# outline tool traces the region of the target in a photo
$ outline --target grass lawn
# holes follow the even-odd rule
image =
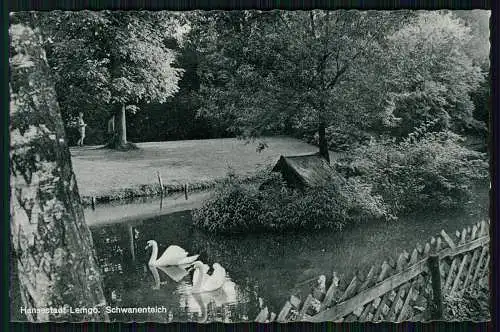
[[[81,197],[97,196],[101,197],[132,188],[148,185],[152,187],[158,186],[157,171],[159,171],[165,186],[180,186],[184,184],[208,183],[216,179],[224,177],[231,166],[238,175],[252,175],[258,167],[274,164],[282,154],[288,155],[308,153],[319,151],[316,147],[293,138],[283,137],[265,138],[269,146],[260,153],[256,150],[257,142],[246,144],[244,140],[233,139],[217,139],[159,142],[137,143],[139,149],[125,152],[102,149],[98,146],[71,148],[73,168],[76,176]]]

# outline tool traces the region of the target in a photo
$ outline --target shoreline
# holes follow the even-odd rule
[[[84,208],[87,207],[92,206],[92,199],[96,205],[114,202],[122,202],[125,204],[131,200],[139,198],[158,198],[162,196],[159,184],[146,184],[137,186],[113,190],[106,192],[99,193],[95,195],[80,195],[81,202]],[[206,181],[187,183],[188,193],[197,193],[209,190],[214,188],[225,180],[225,178],[220,178]],[[185,191],[185,184],[163,184],[163,197],[168,199],[171,196]],[[253,176],[247,176],[242,179],[245,184],[253,181],[257,178],[254,174]]]
[[[187,201],[182,193],[174,194],[173,192],[167,199],[158,197],[137,199],[125,202],[119,201],[98,205],[93,209],[89,207],[84,208],[84,213],[86,222],[89,227],[98,227],[116,224],[129,225],[137,225],[141,224],[146,220],[176,213],[181,213],[201,207],[204,201],[212,196],[213,191],[208,190],[192,192]]]

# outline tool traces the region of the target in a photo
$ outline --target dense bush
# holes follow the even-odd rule
[[[374,142],[354,149],[335,164],[339,175],[329,181],[327,185],[301,191],[287,187],[280,174],[260,173],[255,184],[247,184],[232,174],[217,188],[213,197],[202,207],[193,211],[193,219],[196,226],[215,232],[243,232],[265,230],[283,230],[332,228],[340,231],[349,223],[378,219],[391,219],[400,214],[423,210],[441,210],[464,207],[468,201],[474,201],[475,185],[488,180],[488,165],[485,154],[471,150],[464,146],[462,137],[448,131],[430,132],[422,126],[398,143],[395,139]]]
[[[380,197],[372,195],[369,187],[356,180],[346,181],[340,185],[341,179],[331,179],[330,185],[301,191],[287,187],[279,174],[267,173],[258,177],[258,181],[252,185],[245,184],[235,176],[229,176],[226,182],[217,188],[213,197],[202,207],[193,211],[193,218],[195,225],[213,232],[231,232],[236,233],[254,231],[271,230],[280,231],[287,230],[332,228],[341,231],[348,223],[373,219],[389,218],[387,210]]]
[[[372,184],[374,192],[382,196],[386,204],[390,205],[393,213],[409,212],[424,208],[429,209],[436,209],[457,208],[473,198],[473,187],[479,180],[488,180],[488,165],[484,154],[470,150],[463,146],[461,137],[450,132],[427,132],[420,135],[416,132],[400,143],[392,141],[380,142],[357,149],[344,160],[337,165],[338,169],[358,179],[363,182]]]

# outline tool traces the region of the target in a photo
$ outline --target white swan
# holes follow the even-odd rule
[[[149,260],[148,265],[155,266],[166,266],[179,265],[190,264],[194,262],[200,255],[188,256],[187,252],[179,246],[173,245],[169,246],[161,256],[162,257],[157,258],[158,254],[158,246],[157,242],[153,240],[148,240],[146,248],[153,247],[152,254]]]
[[[192,293],[196,293],[209,292],[216,290],[222,287],[226,280],[226,271],[220,264],[216,263],[213,264],[213,272],[210,276],[208,273],[208,265],[204,264],[199,261],[192,263],[195,270],[193,276],[193,284]]]

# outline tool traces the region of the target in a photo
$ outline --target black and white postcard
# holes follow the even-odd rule
[[[489,188],[490,10],[318,10],[144,11],[18,11],[9,13],[10,168],[11,320],[30,322],[263,322],[490,321]]]

